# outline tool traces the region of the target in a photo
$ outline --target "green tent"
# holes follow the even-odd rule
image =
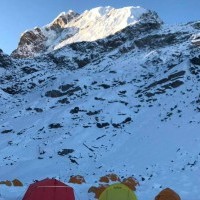
[[[100,195],[99,200],[137,200],[137,198],[133,191],[123,184],[122,184],[118,183],[120,184],[115,184],[110,186],[104,190],[104,192]]]

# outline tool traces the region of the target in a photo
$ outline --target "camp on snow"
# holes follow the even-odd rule
[[[75,200],[74,189],[65,184],[55,179],[45,179],[32,184],[31,184],[25,194],[22,200],[41,200],[39,199],[46,200]]]

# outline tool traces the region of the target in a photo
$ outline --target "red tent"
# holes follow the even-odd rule
[[[44,179],[44,180],[34,183],[30,185],[22,200],[75,200],[73,187],[72,188],[61,182],[55,179]]]

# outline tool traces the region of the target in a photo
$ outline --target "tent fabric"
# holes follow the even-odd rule
[[[114,200],[112,199],[117,200],[137,200],[137,198],[133,191],[123,184],[119,183],[120,184],[115,184],[110,186],[104,190],[104,192],[100,195],[99,200]]]
[[[44,179],[44,180],[34,183],[30,185],[22,200],[75,200],[73,187],[72,188],[61,182],[55,179]]]

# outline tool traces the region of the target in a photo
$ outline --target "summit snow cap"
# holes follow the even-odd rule
[[[133,6],[116,9],[112,7],[108,6],[106,7],[99,7],[89,10],[87,10],[82,14],[74,21],[72,21],[65,26],[65,28],[76,27],[78,31],[71,37],[56,46],[55,45],[55,49],[61,48],[67,44],[75,42],[86,41],[93,41],[104,38],[110,35],[112,35],[128,26],[138,24],[136,23],[144,22],[149,23],[147,22],[153,20],[159,23],[163,23],[162,22],[156,13],[138,6],[133,8]]]
[[[110,21],[114,22],[116,19],[120,19],[117,21],[123,21],[126,19],[130,18],[136,20],[138,20],[141,15],[148,12],[149,11],[141,7],[137,6],[138,7],[133,7],[133,6],[116,9],[110,6],[106,6],[108,7],[99,7],[89,10],[87,10],[81,15],[85,18],[90,18],[91,20],[99,18],[104,17]],[[116,23],[115,25],[117,25]],[[128,25],[128,22],[127,23]]]

